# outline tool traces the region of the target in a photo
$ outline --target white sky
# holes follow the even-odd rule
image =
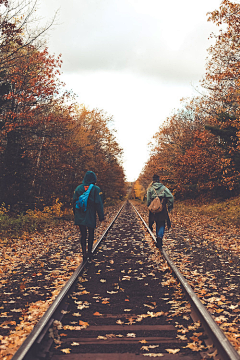
[[[208,38],[212,31],[217,32],[216,27],[207,21],[206,13],[219,8],[220,0],[111,0],[38,0],[38,14],[48,21],[58,9],[57,24],[49,33],[48,45],[50,53],[62,54],[63,65],[62,70],[62,78],[65,82],[68,90],[73,90],[78,96],[79,103],[89,107],[102,109],[113,116],[119,144],[124,150],[124,167],[127,180],[132,181],[136,180],[149,156],[148,145],[161,124],[173,111],[181,106],[179,99],[197,94],[194,89],[199,83],[204,74],[207,54],[207,49],[210,45]]]

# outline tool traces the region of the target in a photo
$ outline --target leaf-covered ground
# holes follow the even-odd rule
[[[194,323],[190,317],[190,305],[182,290],[180,285],[173,276],[172,272],[143,225],[130,205],[127,203],[116,222],[98,249],[97,254],[79,279],[75,291],[69,296],[67,311],[62,312],[64,315],[61,321],[54,324],[51,333],[54,341],[48,355],[47,359],[57,360],[65,358],[62,354],[75,354],[75,358],[93,358],[93,352],[96,358],[117,358],[117,354],[127,358],[136,353],[139,358],[152,357],[158,357],[168,358],[168,354],[177,354],[186,359],[206,359],[214,353],[203,344],[203,333],[199,322]]]
[[[164,247],[195,291],[201,300],[230,341],[240,354],[240,261],[239,257],[240,253],[240,229],[233,226],[219,225],[212,219],[206,216],[197,214],[193,211],[186,215],[178,211],[174,210],[172,217],[172,229],[164,236]],[[145,206],[138,203],[134,203],[138,210],[142,215],[148,224],[148,213]]]
[[[11,239],[7,242],[0,241],[1,260],[0,271],[0,357],[4,360],[9,360],[27,336],[57,295],[62,287],[69,278],[81,261],[79,235],[72,222],[66,222],[54,228],[47,228],[44,233],[26,234],[18,239]],[[174,259],[180,269],[234,346],[239,352],[240,346],[240,266],[239,258],[240,248],[240,230],[234,227],[217,225],[214,221],[206,217],[191,213],[186,216],[174,210],[172,230],[165,235],[164,246]],[[102,233],[117,210],[116,206],[105,211],[107,220],[96,229],[96,239]],[[146,206],[135,203],[138,209],[147,221],[147,214]]]
[[[80,247],[79,232],[72,222],[67,221],[56,227],[49,227],[45,229],[43,233],[25,234],[19,238],[14,238],[3,241],[0,240],[0,251],[1,255],[0,274],[0,358],[4,360],[10,359],[28,335],[58,294],[62,287],[70,277],[82,260]],[[99,238],[104,231],[115,214],[119,206],[105,209],[106,221],[98,225],[95,234],[95,239]]]

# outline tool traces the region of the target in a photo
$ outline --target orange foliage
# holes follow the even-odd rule
[[[142,185],[146,188],[152,177],[153,173],[157,173],[161,176],[161,180],[166,183],[174,193],[180,193],[186,196],[194,196],[214,190],[213,195],[236,194],[240,191],[240,94],[239,88],[240,82],[239,38],[240,34],[240,5],[227,0],[223,0],[219,9],[208,14],[208,20],[214,22],[219,28],[219,32],[211,37],[215,39],[215,44],[208,49],[210,57],[206,66],[206,75],[201,84],[208,92],[201,97],[185,100],[183,108],[168,118],[155,135],[153,141],[151,155],[139,178]]]

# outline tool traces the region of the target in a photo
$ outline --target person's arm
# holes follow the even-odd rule
[[[98,214],[99,220],[99,221],[103,221],[104,219],[103,200],[102,202],[102,193],[100,189],[101,188],[96,187],[95,190],[95,200],[96,210]]]
[[[172,194],[168,188],[165,188],[164,192],[164,196],[167,198],[168,210],[170,212],[172,211],[174,202],[174,198]]]
[[[75,215],[76,206],[75,208],[76,204],[77,199],[78,201],[79,196],[77,194],[77,189],[75,189],[72,202],[73,206],[73,212]]]
[[[149,206],[152,200],[151,195],[151,189],[150,187],[147,191],[147,206]]]

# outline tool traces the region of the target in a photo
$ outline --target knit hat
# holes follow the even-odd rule
[[[153,182],[159,182],[159,176],[155,174],[153,176]]]
[[[97,178],[94,172],[90,171],[87,171],[85,175],[83,180],[83,184],[86,185],[95,184],[97,182]]]

